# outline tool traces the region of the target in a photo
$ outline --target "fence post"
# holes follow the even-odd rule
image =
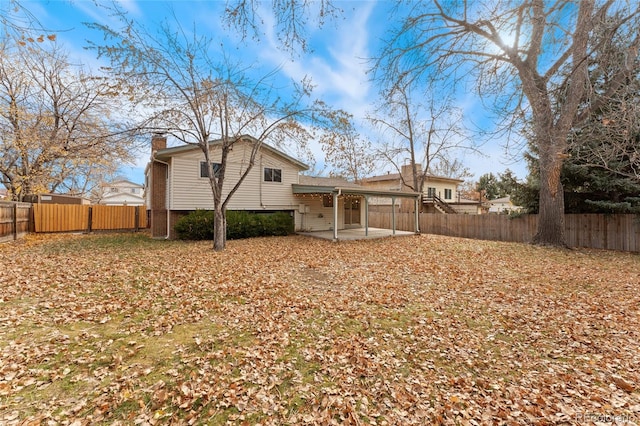
[[[13,219],[12,217],[13,223],[13,237],[14,241],[17,240],[18,232],[17,220],[18,210],[18,205],[16,202],[13,206]]]
[[[34,204],[32,202],[29,207],[28,220],[28,232],[32,232],[35,233],[36,231]]]

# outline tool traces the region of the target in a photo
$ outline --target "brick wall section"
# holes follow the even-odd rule
[[[169,232],[169,238],[172,239],[177,239],[177,234],[174,228],[179,219],[183,217],[189,213],[188,211],[171,211],[170,214],[170,220],[171,228]]]
[[[151,194],[150,201],[150,208],[151,212],[150,217],[150,225],[152,237],[158,238],[167,236],[167,202],[166,198],[167,194],[167,181],[168,165],[159,162],[153,161],[150,170],[150,182],[149,182]],[[156,151],[162,149],[166,148],[166,139],[164,136],[154,135],[151,142],[152,150],[152,158]]]

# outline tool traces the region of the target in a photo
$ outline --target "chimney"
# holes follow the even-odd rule
[[[415,187],[414,183],[413,174],[413,169],[411,164],[406,164],[401,166],[401,174],[407,186],[413,186]],[[419,176],[421,175],[422,171],[422,165],[417,163],[416,167],[418,175]]]
[[[165,136],[161,134],[153,134],[151,142],[152,154],[159,150],[165,149],[167,146],[167,141],[166,136]]]

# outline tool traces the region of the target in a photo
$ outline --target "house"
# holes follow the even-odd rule
[[[279,150],[262,143],[250,172],[226,205],[228,210],[241,210],[260,213],[287,212],[293,218],[296,231],[321,231],[334,230],[334,239],[338,240],[338,230],[354,227],[368,228],[368,200],[372,198],[396,197],[418,201],[419,194],[411,192],[397,193],[373,190],[339,179],[306,177],[301,173],[309,169],[307,165]],[[206,164],[203,152],[195,145],[167,147],[166,137],[155,135],[152,139],[151,159],[145,170],[146,202],[148,207],[152,237],[175,238],[174,224],[183,216],[198,209],[213,209],[213,199],[208,177],[209,170],[215,170],[220,158],[220,141],[210,141],[212,160],[211,168]],[[252,150],[259,141],[250,136],[241,136],[234,144],[227,158],[223,200],[238,181],[249,165]]]
[[[464,181],[459,179],[438,176],[427,173],[424,177],[422,199],[422,211],[429,213],[459,213],[478,214],[480,206],[479,202],[460,198],[458,187]],[[361,183],[363,187],[379,190],[402,192],[411,191],[410,187],[413,186],[413,175],[411,165],[403,165],[400,173],[388,173],[384,175],[375,176],[363,179]],[[389,211],[393,205],[396,211],[413,211],[413,206],[405,201],[397,199],[392,203],[389,198],[371,200],[372,209],[379,211]]]
[[[123,178],[118,178],[113,181],[102,185],[102,195],[98,203],[98,204],[109,205],[118,205],[141,206],[145,204],[144,191],[144,186],[130,181]]]
[[[518,212],[522,210],[522,207],[514,205],[511,200],[510,196],[502,197],[497,199],[489,200],[489,208],[488,213],[499,213],[506,214],[514,212]]]

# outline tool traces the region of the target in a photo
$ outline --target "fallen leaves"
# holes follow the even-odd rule
[[[640,312],[640,260],[636,255],[603,251],[563,250],[431,236],[335,243],[301,237],[255,239],[230,242],[227,251],[215,254],[208,243],[155,241],[142,236],[56,236],[0,245],[0,424],[203,424],[482,424],[584,424],[605,418],[632,425],[640,423]]]

